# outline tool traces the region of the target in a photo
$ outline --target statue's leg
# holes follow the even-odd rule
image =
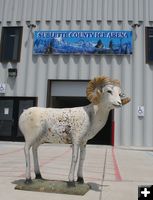
[[[31,168],[30,163],[30,148],[31,148],[30,144],[26,143],[25,144],[24,151],[25,155],[26,165],[26,179],[25,183],[28,184],[29,184],[33,181],[31,179],[31,175],[30,168]]]
[[[32,146],[33,158],[34,162],[34,166],[35,178],[38,179],[42,179],[42,177],[40,171],[38,159],[38,150],[37,152],[39,144],[35,144]]]
[[[75,186],[74,177],[75,169],[78,157],[79,145],[77,144],[73,144],[72,147],[72,158],[70,170],[69,175],[69,181],[68,186]]]
[[[82,145],[80,147],[80,154],[79,163],[77,175],[78,179],[77,177],[77,182],[81,184],[85,183],[84,182],[83,175],[83,166],[85,158],[86,152],[86,144]]]

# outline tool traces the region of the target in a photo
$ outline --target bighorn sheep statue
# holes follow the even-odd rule
[[[25,145],[24,152],[25,150],[26,168],[26,183],[31,183],[30,162],[30,148],[32,147],[34,162],[34,168],[36,179],[42,179],[39,167],[38,160],[37,149],[39,145],[46,142],[55,143],[72,143],[72,158],[70,170],[68,179],[69,179],[68,186],[75,186],[74,178],[74,174],[78,157],[80,151],[78,171],[77,174],[77,182],[84,183],[83,174],[83,165],[85,157],[86,145],[88,140],[94,137],[104,126],[107,120],[110,110],[121,106],[129,102],[130,98],[126,97],[121,93],[120,84],[119,80],[113,80],[108,77],[97,77],[90,81],[88,84],[86,92],[88,100],[91,102],[89,105],[81,107],[67,108],[60,109],[54,108],[49,108],[33,107],[26,110],[21,114],[19,121],[19,126],[25,138]]]

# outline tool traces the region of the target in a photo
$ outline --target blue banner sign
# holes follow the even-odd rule
[[[35,31],[34,34],[34,39],[33,54],[41,54],[45,55],[50,54],[88,54],[86,55],[95,54],[113,54],[117,55],[132,54],[132,31],[76,31],[52,31],[48,30],[50,31]]]

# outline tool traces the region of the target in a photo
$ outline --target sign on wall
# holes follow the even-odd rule
[[[0,94],[5,94],[6,92],[6,84],[4,83],[0,83]]]
[[[88,54],[86,55],[95,54],[113,54],[117,55],[132,54],[132,31],[52,31],[48,30],[50,31],[35,31],[34,34],[34,39],[33,54],[45,54],[43,55],[52,54]]]

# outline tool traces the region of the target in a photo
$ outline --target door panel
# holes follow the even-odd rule
[[[32,100],[19,100],[19,113],[18,113],[20,117],[21,113],[25,110],[24,109],[30,108],[28,107],[33,107],[34,105],[34,101]]]
[[[113,111],[111,111],[108,118],[106,125],[103,127],[95,137],[88,141],[88,144],[99,144],[108,145],[112,145],[112,127]],[[89,102],[86,98],[87,97],[62,97],[56,96],[58,97],[52,97],[52,107],[62,108],[80,106],[84,106],[90,103]]]
[[[11,138],[12,133],[13,117],[13,100],[0,100],[0,136],[10,136]]]
[[[34,104],[34,100],[19,100],[19,105],[18,114],[18,118],[19,118],[22,112],[26,109],[30,107],[32,107],[36,104]],[[18,128],[16,137],[23,137],[23,136],[19,128]]]
[[[22,141],[24,140],[23,136],[20,131],[18,126],[18,122],[20,114],[24,111],[23,110],[33,106],[36,106],[37,104],[37,98],[35,97],[0,97],[0,140],[5,140],[18,141]]]
[[[0,120],[12,120],[13,112],[13,100],[0,100]]]

